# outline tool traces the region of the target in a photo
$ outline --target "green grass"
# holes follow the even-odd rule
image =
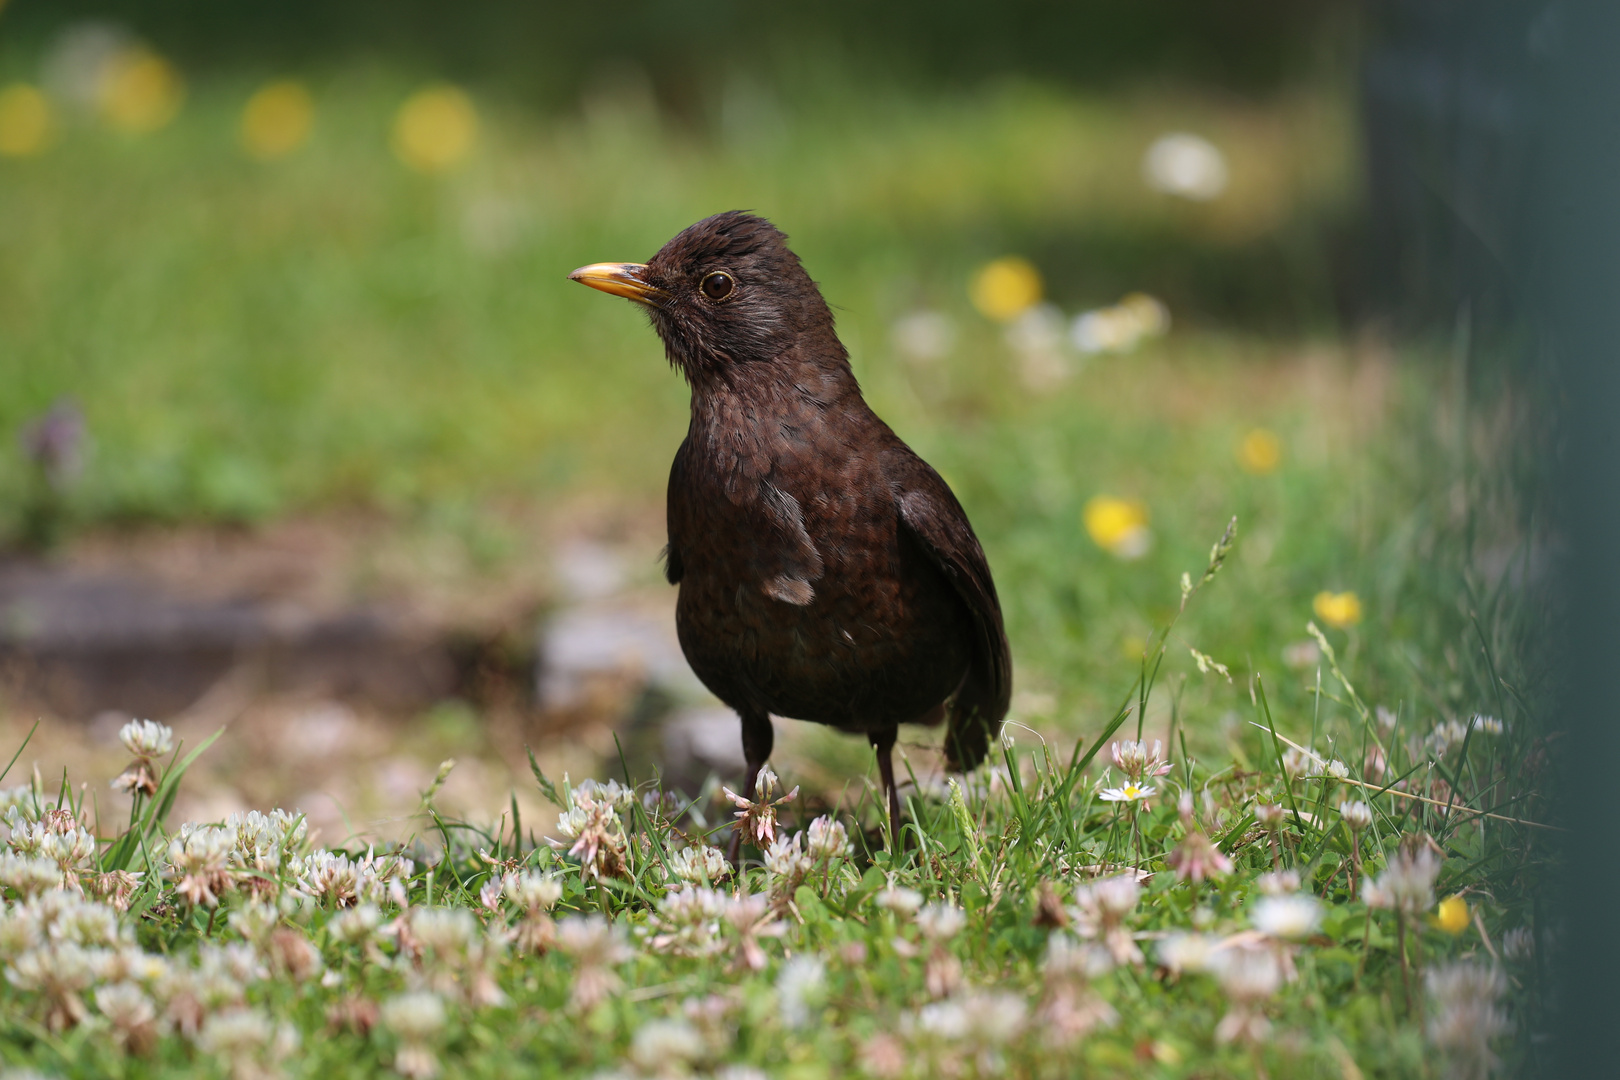
[[[680,1073],[739,1063],[802,1078],[881,1068],[886,1046],[924,1074],[1441,1076],[1414,970],[1490,954],[1476,927],[1453,935],[1412,917],[1403,979],[1398,919],[1348,896],[1348,839],[1334,808],[1346,785],[1280,777],[1280,737],[1341,760],[1363,781],[1376,739],[1409,787],[1462,804],[1449,813],[1384,792],[1361,854],[1376,874],[1406,837],[1430,836],[1443,856],[1438,895],[1464,893],[1498,953],[1506,931],[1538,925],[1530,885],[1544,869],[1531,827],[1478,815],[1540,818],[1534,531],[1522,485],[1524,414],[1509,396],[1485,407],[1464,348],[1447,368],[1421,349],[1340,340],[1330,317],[1322,233],[1345,213],[1353,172],[1346,115],[1332,94],[1215,106],[1189,95],[1083,99],[1023,87],[932,102],[808,94],[746,124],[687,131],[627,99],[596,101],[578,117],[536,117],[481,98],[480,148],[462,171],[436,180],[408,173],[388,155],[385,127],[409,83],[379,70],[316,80],[318,128],[309,148],[273,166],[245,160],[232,142],[247,83],[195,85],[176,124],[139,141],[73,125],[46,156],[0,165],[0,234],[0,430],[71,394],[84,408],[95,447],[66,504],[70,526],[114,530],[142,520],[253,522],[361,505],[389,512],[403,529],[499,517],[511,502],[567,506],[582,494],[653,506],[685,422],[685,392],[635,312],[564,280],[579,263],[646,256],[684,224],[715,210],[750,206],[781,223],[832,302],[870,400],[959,490],[995,567],[1017,660],[1019,724],[997,779],[973,778],[960,805],[926,778],[910,801],[910,852],[882,854],[874,798],[838,766],[871,769],[858,745],[802,732],[777,764],[806,790],[786,818],[833,809],[856,838],[856,852],[785,892],[753,861],[747,887],[775,903],[784,935],[763,940],[764,969],[737,970],[735,934],[716,957],[676,958],[638,937],[667,891],[659,869],[692,835],[726,822],[724,803],[678,820],[623,808],[626,874],[601,883],[538,839],[551,822],[447,822],[425,809],[405,888],[411,910],[476,907],[494,857],[560,877],[557,916],[601,912],[631,932],[621,991],[578,1009],[579,959],[492,944],[520,919],[508,903],[416,961],[397,936],[340,940],[334,900],[313,894],[299,843],[264,866],[259,891],[286,904],[278,916],[245,914],[254,876],[234,867],[218,909],[184,899],[161,873],[172,825],[148,804],[129,832],[70,800],[98,843],[69,868],[82,885],[117,863],[146,873],[117,932],[181,972],[219,962],[213,944],[246,944],[272,977],[219,976],[196,996],[209,1016],[262,1009],[264,1046],[241,1051],[166,1020],[125,1055],[98,1018],[96,975],[54,999],[22,973],[0,984],[0,1060],[63,1075],[258,1074],[285,1022],[302,1042],[278,1067],[293,1075],[368,1075],[398,1060],[398,1033],[348,1022],[402,993],[428,988],[444,999],[447,1021],[423,1046],[453,1075],[586,1074],[623,1065],[632,1048]],[[1028,390],[999,329],[970,310],[965,283],[987,257],[1029,255],[1068,314],[1143,288],[1170,302],[1174,332],[1128,355],[1092,358],[1055,388]],[[1250,825],[1256,801],[1288,805],[1277,857],[1323,905],[1320,930],[1290,954],[1300,975],[1262,1005],[1276,1033],[1256,1046],[1214,1039],[1229,1004],[1216,977],[1156,968],[1158,933],[1244,933],[1273,849]],[[1129,921],[1147,957],[1081,977],[1046,962],[1052,927],[1034,922],[1044,884],[1066,905],[1095,872],[1132,862],[1154,873]],[[1209,133],[1234,162],[1233,194],[1205,207],[1174,204],[1142,188],[1140,152],[1163,129]],[[1116,719],[1115,736],[1174,737],[1160,796],[1133,822],[1098,800],[1103,759],[1077,768]],[[1143,501],[1155,545],[1131,562],[1105,552],[1081,528],[1082,506],[1100,492]],[[1194,813],[1237,866],[1220,884],[1178,883],[1164,859],[1184,839],[1173,793],[1210,791]],[[925,306],[954,320],[958,345],[932,367],[907,363],[890,343],[893,320]],[[912,921],[874,903],[889,882],[963,909],[967,925],[934,953]],[[1047,1012],[1031,1034],[974,1045],[925,1032],[953,1024],[936,996],[981,1015]],[[63,892],[26,902],[8,881],[0,962],[61,960],[28,936]],[[1531,1052],[1539,1007],[1534,962],[1508,960],[1514,1034],[1496,1045],[1515,1062]],[[1363,619],[1325,635],[1340,668],[1299,648],[1321,590],[1357,592]],[[1044,1042],[1054,1009],[1097,999],[1119,1018],[1066,1046]],[[783,973],[808,956],[825,965],[803,1027],[782,1018]],[[1281,467],[1258,477],[1237,467],[1234,445],[1256,425],[1281,436]],[[1220,574],[1179,615],[1181,573],[1197,578],[1233,515],[1238,539]],[[1479,711],[1505,720],[1505,734],[1442,749],[1423,738]],[[142,984],[158,1015],[186,1019],[189,975]],[[0,464],[0,501],[14,516],[30,481],[20,460]],[[29,784],[8,796],[28,818],[60,798]],[[310,942],[333,985],[288,973]],[[415,925],[385,888],[375,897],[384,925]],[[1230,667],[1231,680],[1197,669],[1193,648]]]
[[[963,323],[956,394],[1015,422],[1024,402],[1003,392],[1005,349],[966,305],[966,280],[983,259],[1017,250],[1041,262],[1055,299],[1073,312],[1143,287],[1168,296],[1180,316],[1280,313],[1296,330],[1315,327],[1328,297],[1307,280],[1320,252],[1289,253],[1345,200],[1347,123],[1330,98],[1319,95],[1252,107],[1210,107],[1190,95],[1116,103],[1020,90],[932,102],[836,98],[783,105],[752,127],[702,136],[662,122],[634,98],[596,101],[583,117],[536,117],[481,99],[481,140],[473,158],[449,177],[409,173],[388,153],[388,124],[411,85],[386,72],[316,80],[317,124],[310,144],[288,159],[262,165],[237,150],[235,124],[251,84],[196,86],[172,126],[144,138],[121,137],[82,120],[40,158],[0,161],[0,199],[29,209],[0,222],[0,428],[10,429],[67,393],[85,408],[98,449],[75,503],[83,517],[258,519],[288,509],[358,501],[400,510],[443,498],[543,497],[594,483],[651,492],[684,425],[684,394],[638,317],[566,281],[566,272],[588,260],[645,257],[686,224],[722,208],[751,207],[783,225],[836,307],[859,370],[885,414],[914,430],[939,421],[907,392],[889,342],[889,322],[922,303],[940,307]],[[1155,133],[1176,125],[1207,131],[1229,149],[1235,174],[1233,194],[1207,207],[1177,205],[1140,184],[1139,155]],[[19,464],[6,460],[0,491],[19,492]]]
[[[1273,713],[1264,678],[1255,680],[1241,743],[1249,760],[1219,767],[1174,751],[1151,804],[1121,806],[1101,798],[1119,775],[1086,771],[1155,691],[1168,624],[1150,646],[1144,680],[1119,682],[1121,706],[1099,736],[1068,746],[1010,737],[996,766],[934,796],[912,795],[905,854],[882,851],[882,803],[871,787],[851,789],[832,815],[855,840],[788,867],[803,838],[731,874],[717,861],[686,884],[672,878],[684,849],[723,840],[730,802],[663,797],[656,788],[558,787],[535,770],[540,787],[573,822],[554,848],[514,814],[489,825],[442,818],[424,792],[420,837],[396,853],[311,850],[298,815],[166,832],[163,814],[194,755],[153,763],[155,794],[136,798],[127,827],[93,820],[84,795],[26,785],[5,792],[12,853],[1,866],[0,961],[7,963],[0,1059],[63,1076],[264,1075],[556,1075],[846,1075],[1479,1076],[1492,1049],[1521,1058],[1535,1022],[1536,948],[1546,943],[1529,905],[1537,829],[1515,820],[1544,812],[1519,767],[1531,719],[1505,696],[1506,729],[1479,728],[1447,747],[1423,736],[1433,723],[1402,716],[1392,731],[1364,705],[1330,647],[1319,670],[1326,711],[1299,740],[1323,751],[1301,769],[1271,732],[1302,720]],[[1174,872],[1194,833],[1211,837],[1230,861],[1201,883]],[[1416,858],[1432,860],[1406,909],[1367,905]],[[120,910],[65,890],[67,884],[106,896],[117,870],[137,872]],[[1356,842],[1335,808],[1348,795],[1371,803],[1371,824]],[[777,807],[784,842],[815,813],[800,797]],[[1200,572],[1187,610],[1224,584]],[[1261,805],[1282,808],[1275,838],[1256,822]],[[1385,746],[1387,771],[1364,771],[1365,749]],[[1330,755],[1350,762],[1342,782],[1325,776]],[[1444,896],[1457,909],[1448,927],[1433,906]],[[1190,942],[1217,958],[1186,960]]]

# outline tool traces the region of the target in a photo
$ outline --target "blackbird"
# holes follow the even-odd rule
[[[740,716],[750,799],[774,741],[772,714],[866,735],[875,750],[890,816],[891,842],[899,845],[900,806],[891,757],[899,724],[946,725],[947,768],[967,771],[982,762],[1009,708],[1012,661],[990,567],[962,507],[940,475],[899,439],[865,402],[825,301],[778,229],[761,217],[734,210],[699,221],[674,237],[647,263],[598,263],[575,270],[570,279],[643,304],[670,360],[691,387],[690,426],[672,464],[667,496],[666,577],[679,587],[676,617],[680,647],[700,680]]]

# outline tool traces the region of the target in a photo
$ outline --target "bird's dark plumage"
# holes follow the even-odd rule
[[[595,264],[574,272],[574,280],[645,303],[670,360],[692,386],[691,423],[670,472],[666,577],[680,587],[676,628],[693,671],[742,718],[749,793],[773,743],[770,715],[807,720],[866,735],[877,748],[894,829],[900,817],[890,754],[899,723],[946,724],[947,767],[968,770],[981,763],[1007,712],[1011,690],[1011,660],[990,568],[966,515],[946,483],[875,415],[863,399],[827,305],[779,230],[761,217],[730,211],[683,230],[646,264]]]

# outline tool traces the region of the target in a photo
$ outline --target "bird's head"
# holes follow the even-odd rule
[[[846,356],[833,333],[831,313],[816,286],[786,243],[786,236],[766,219],[740,211],[731,211],[707,218],[678,233],[647,263],[598,263],[579,268],[569,278],[645,305],[670,360],[695,386],[713,379],[731,381],[743,365],[778,363],[803,338],[813,338],[821,356],[827,356],[826,338],[832,342],[832,354],[847,366]]]

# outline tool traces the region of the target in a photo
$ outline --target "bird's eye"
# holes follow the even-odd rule
[[[734,290],[734,280],[729,274],[722,272],[713,272],[703,278],[700,286],[704,294],[712,300],[722,300],[729,296]]]

